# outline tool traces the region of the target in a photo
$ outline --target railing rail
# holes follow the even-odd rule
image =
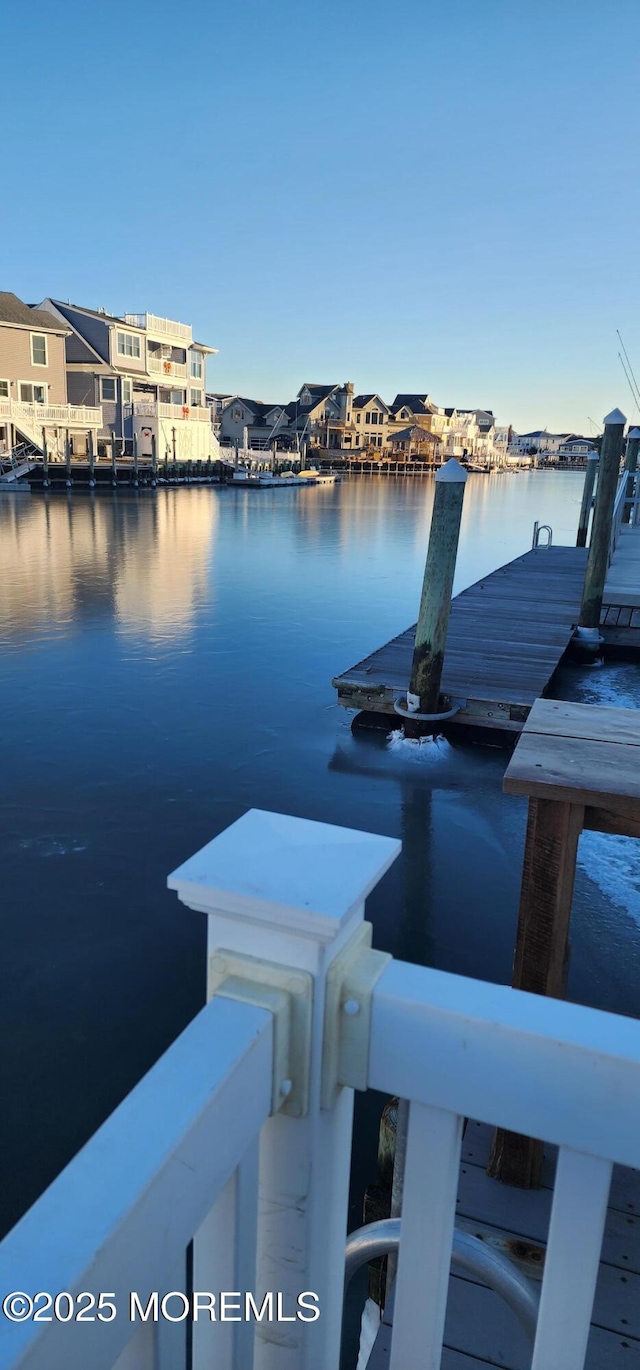
[[[3,1367],[28,1366],[30,1370],[96,1370],[114,1366],[133,1334],[141,1338],[130,1366],[165,1367],[162,1338],[173,1339],[172,1366],[186,1365],[186,1324],[130,1322],[132,1290],[145,1308],[153,1292],[185,1291],[186,1247],[204,1223],[211,1241],[217,1225],[218,1268],[207,1272],[215,1281],[201,1285],[205,1290],[235,1289],[237,1273],[255,1285],[250,1269],[237,1272],[233,1265],[236,1247],[234,1186],[239,1190],[242,1177],[234,1179],[268,1115],[271,1102],[273,1019],[268,1011],[218,997],[205,1008],[14,1229],[0,1246],[0,1275],[4,1291],[21,1290],[32,1299],[39,1291],[66,1292],[76,1303],[83,1292],[107,1295],[103,1314],[83,1299],[78,1306],[94,1316],[95,1321],[3,1322],[0,1361]],[[245,1229],[249,1210],[245,1207],[244,1250],[255,1263],[255,1234]],[[169,1318],[180,1314],[180,1299],[168,1303]],[[61,1299],[61,1317],[67,1317],[68,1299]]]
[[[120,1315],[113,1322],[4,1325],[0,1361],[5,1370],[104,1370],[115,1365],[133,1331],[142,1341],[137,1365],[185,1370],[184,1326],[133,1326],[127,1321],[131,1289],[145,1302],[152,1291],[186,1291],[183,1252],[194,1236],[194,1290],[280,1292],[289,1318],[301,1289],[317,1294],[321,1317],[312,1327],[294,1319],[285,1324],[289,1370],[322,1370],[338,1364],[354,1088],[372,1088],[410,1101],[390,1370],[440,1364],[453,1240],[463,1121],[467,1117],[555,1143],[559,1156],[531,1370],[562,1364],[563,1370],[583,1370],[613,1162],[636,1167],[640,1161],[640,1022],[394,960],[370,949],[363,901],[400,850],[395,840],[253,810],[173,873],[169,883],[185,904],[207,915],[210,1002],[0,1247],[3,1285],[33,1297],[38,1290],[111,1291]],[[193,1370],[215,1364],[226,1370],[264,1370],[279,1363],[283,1329],[268,1322],[224,1325],[201,1320],[193,1324]],[[299,1017],[302,1000],[309,1006],[304,1031]]]
[[[183,378],[187,378],[187,364],[156,356],[148,352],[148,367],[150,372],[159,373],[164,375]]]
[[[124,406],[124,418],[130,418],[132,414],[136,417],[155,417],[204,422],[210,425],[210,410],[205,407],[190,406],[185,404],[184,406],[154,401],[139,401]]]
[[[147,331],[147,332],[179,338],[191,343],[192,339],[192,327],[173,320],[147,313],[138,314],[124,314],[124,321],[133,326]]]
[[[55,424],[61,426],[86,426],[90,428],[102,427],[102,407],[80,406],[60,404],[37,405],[13,400],[0,400],[0,418],[7,418],[14,421],[19,426],[21,421],[40,428],[44,425]]]

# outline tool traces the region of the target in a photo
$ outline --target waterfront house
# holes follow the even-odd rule
[[[150,456],[154,439],[158,459],[204,460],[218,455],[218,444],[212,428],[210,411],[206,404],[206,358],[217,350],[193,340],[191,326],[148,313],[115,315],[47,297],[39,307],[66,326],[66,364],[68,392],[73,404],[102,406],[102,420],[98,440],[98,454],[107,456],[113,442],[118,454],[132,452],[135,438],[140,456]]]
[[[26,454],[41,455],[45,444],[50,457],[63,456],[67,439],[73,449],[86,450],[90,433],[96,439],[102,421],[100,407],[92,400],[76,404],[74,395],[69,402],[65,361],[65,343],[71,331],[67,323],[41,308],[36,308],[23,302],[13,292],[0,292],[0,452],[22,451]]]
[[[597,450],[592,439],[577,435],[571,434],[558,446],[557,457],[559,463],[569,465],[582,464],[586,462],[589,455]]]
[[[255,400],[242,396],[233,396],[221,407],[220,416],[219,437],[222,446],[237,449],[269,450],[274,442],[279,446],[288,445],[289,439],[289,422],[286,405]]]
[[[353,400],[352,411],[355,434],[345,435],[345,446],[367,450],[386,448],[388,441],[388,421],[390,412],[389,407],[377,393],[358,394]]]
[[[553,434],[545,430],[533,430],[524,434],[518,434],[513,431],[510,446],[510,454],[514,456],[521,455],[537,455],[552,460],[556,457],[562,444],[569,438],[573,436],[569,433]]]
[[[287,406],[289,425],[296,447],[317,447],[339,449],[355,445],[355,426],[353,418],[353,397],[354,387],[351,382],[329,385],[306,382],[300,389],[294,401]]]

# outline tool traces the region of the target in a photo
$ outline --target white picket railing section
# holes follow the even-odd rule
[[[611,535],[609,549],[609,565],[616,550],[624,522],[637,526],[640,521],[640,504],[639,489],[640,475],[623,470],[620,477],[613,510]],[[625,519],[624,514],[628,509],[629,517]]]
[[[396,840],[253,810],[177,870],[168,882],[185,904],[208,915],[209,986],[223,985],[194,1021],[11,1233],[0,1248],[1,1291],[107,1293],[119,1316],[106,1322],[5,1323],[0,1330],[0,1365],[7,1370],[185,1370],[186,1322],[129,1322],[131,1289],[144,1307],[151,1292],[174,1293],[167,1310],[178,1317],[190,1291],[185,1278],[185,1247],[194,1238],[193,1291],[253,1293],[258,1308],[265,1292],[280,1293],[287,1322],[194,1321],[191,1365],[202,1370],[334,1370],[339,1358],[354,1083],[411,1100],[391,1358],[391,1370],[435,1370],[440,1365],[464,1116],[546,1139],[560,1147],[532,1370],[583,1370],[612,1165],[640,1163],[640,1022],[392,960],[367,950],[363,930],[364,899],[400,851]],[[317,1294],[322,1316],[312,1323],[295,1319],[296,1297],[304,1290]],[[297,1015],[301,1003],[310,1004],[309,1051]],[[261,1007],[252,1002],[244,974],[266,996]]]
[[[124,315],[125,322],[139,329],[143,329],[152,334],[176,338],[191,343],[192,339],[192,327],[173,320],[147,313],[133,314],[129,313]]]

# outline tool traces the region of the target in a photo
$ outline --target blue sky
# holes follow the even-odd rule
[[[310,0],[192,0],[182,8],[163,0],[117,0],[95,7],[82,0],[9,0],[3,16],[3,193],[0,199],[1,286],[32,302],[51,294],[115,312],[149,310],[193,323],[196,337],[220,349],[208,368],[209,387],[275,401],[290,398],[304,381],[351,381],[362,391],[428,390],[439,405],[486,406],[518,428],[592,429],[615,404],[638,419],[617,355],[619,327],[640,380],[638,97],[639,6],[636,0]]]

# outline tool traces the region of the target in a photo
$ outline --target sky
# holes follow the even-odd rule
[[[640,6],[637,0],[232,0],[190,0],[184,10],[167,0],[115,0],[96,6],[81,0],[4,0],[3,22],[0,286],[33,304],[50,295],[116,313],[149,311],[193,324],[195,338],[219,349],[208,368],[208,388],[276,402],[290,400],[304,382],[355,383],[356,392],[428,392],[438,405],[487,408],[521,432],[540,427],[593,433],[613,406],[640,420],[618,357],[620,332],[640,380],[640,316],[638,292]]]

